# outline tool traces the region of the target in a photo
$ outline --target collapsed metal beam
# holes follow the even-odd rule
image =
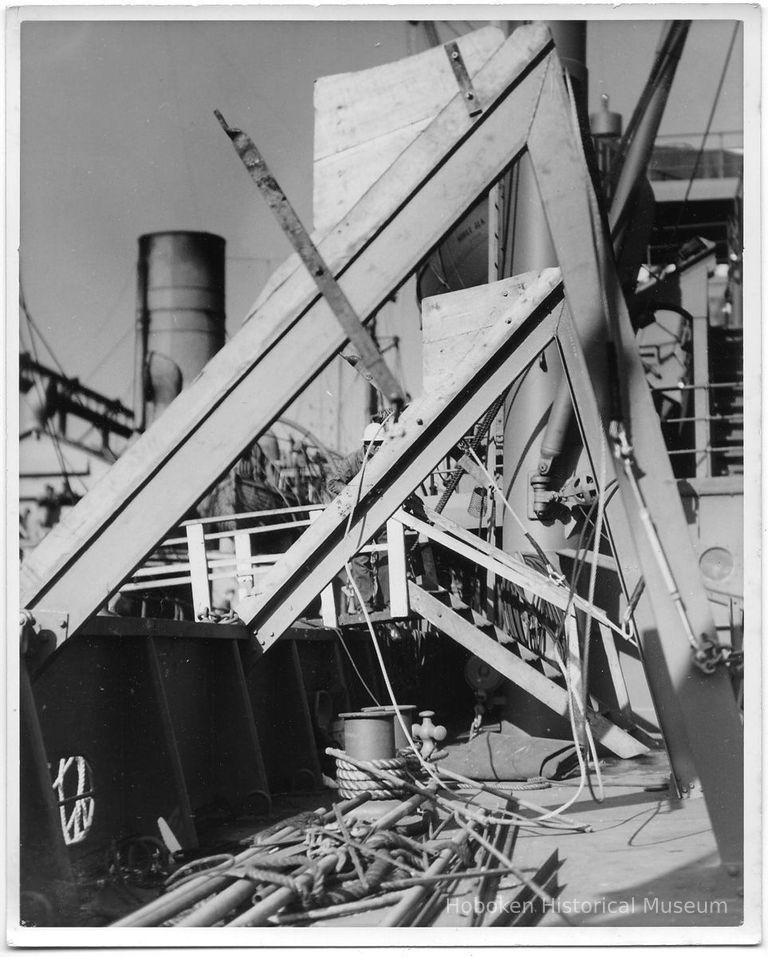
[[[729,864],[740,864],[743,844],[743,764],[741,724],[728,677],[722,667],[705,676],[696,664],[689,636],[716,648],[717,638],[669,459],[637,349],[629,316],[607,248],[607,238],[579,139],[576,118],[555,62],[551,60],[526,142],[563,275],[568,310],[563,310],[563,356],[593,472],[604,495],[610,481],[617,481],[621,494],[607,501],[606,513],[615,554],[626,587],[643,577],[646,587],[634,617],[647,666],[646,673],[669,749],[675,784],[684,795],[692,792],[700,778],[722,859]],[[463,405],[454,393],[441,410],[443,398],[428,395],[420,401],[431,413],[428,424],[444,422],[434,444],[418,427],[425,421],[411,408],[404,417],[399,437],[371,463],[358,488],[349,488],[275,568],[267,587],[273,591],[247,605],[246,615],[258,631],[264,649],[283,632],[354,552],[373,535],[450,445],[448,437],[463,434],[530,360],[530,339],[523,339],[524,354],[508,355],[507,376],[485,376],[482,403]],[[632,473],[614,467],[614,441],[625,427],[633,447]],[[645,518],[647,502],[659,539],[652,541]],[[712,714],[717,714],[717,732],[711,733]]]
[[[68,611],[71,633],[111,595],[250,443],[260,436],[346,344],[344,333],[301,262],[290,259],[250,320],[208,364],[197,379],[31,554],[21,570],[21,606]],[[413,141],[346,216],[316,246],[362,322],[367,322],[454,224],[522,152],[554,46],[544,26],[531,25],[511,36],[473,77],[474,88],[486,108],[480,116],[470,119],[460,91]]]
[[[558,337],[566,345],[562,354],[593,473],[604,490],[613,478],[621,491],[606,504],[606,516],[617,561],[629,595],[641,574],[646,588],[635,614],[635,622],[646,665],[646,674],[668,746],[674,777],[682,794],[690,794],[701,783],[722,859],[731,865],[741,862],[743,843],[743,750],[742,727],[727,671],[721,666],[707,676],[696,666],[689,641],[690,632],[706,646],[717,647],[717,636],[672,468],[637,347],[631,321],[607,247],[607,241],[567,93],[553,70],[549,73],[527,142],[562,273],[568,310],[564,311]],[[648,505],[677,589],[683,597],[687,622],[681,621],[654,543],[650,540],[633,484],[624,471],[614,466],[615,436],[624,427],[632,446],[634,475],[644,503]]]
[[[259,644],[265,650],[279,638],[346,563],[379,529],[474,424],[512,380],[522,373],[554,336],[557,305],[562,295],[558,269],[550,269],[535,277],[529,277],[525,294],[514,302],[509,291],[519,289],[521,277],[496,283],[490,289],[498,318],[459,367],[448,371],[438,388],[412,402],[361,475],[346,488],[276,564],[263,583],[263,595],[245,598],[238,607],[238,615],[256,631]]]

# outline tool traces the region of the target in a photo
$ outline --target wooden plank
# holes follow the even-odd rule
[[[412,582],[408,582],[412,610],[430,622],[473,654],[481,658],[497,671],[535,697],[556,714],[568,719],[568,696],[566,691],[485,634],[450,608]],[[595,739],[617,756],[627,758],[645,753],[649,750],[630,735],[599,714],[590,714],[590,723]]]
[[[423,391],[426,392],[435,387],[446,370],[456,367],[472,350],[478,341],[491,332],[499,313],[498,289],[503,290],[503,295],[514,299],[524,293],[537,278],[537,272],[529,272],[494,283],[456,291],[449,296],[442,295],[425,298],[422,304],[422,363]]]
[[[496,342],[479,344],[475,354],[444,378],[441,390],[424,395],[409,405],[376,454],[368,463],[363,476],[353,480],[274,567],[264,584],[264,594],[243,600],[238,610],[241,618],[257,630],[257,638],[264,651],[280,636],[341,568],[384,523],[488,408],[509,383],[531,363],[552,338],[555,324],[551,313],[560,297],[558,270],[544,270],[534,293],[509,306],[509,311],[499,318]]]
[[[154,548],[158,542],[251,442],[258,438],[344,345],[343,333],[303,266],[292,256],[261,299],[252,316],[184,392],[29,556],[21,571],[21,607],[67,607],[72,634]],[[546,27],[533,26],[518,30],[474,78],[475,88],[488,107],[473,123],[460,96],[456,96],[351,211],[342,224],[319,242],[320,251],[362,320],[367,321],[459,217],[521,152],[553,46]]]
[[[314,87],[314,136],[313,205],[315,229],[322,230],[336,225],[348,211],[457,93],[457,84],[444,48],[438,47],[401,60],[360,71],[318,78]],[[484,27],[456,40],[470,76],[475,75],[504,42],[504,32],[492,27]]]

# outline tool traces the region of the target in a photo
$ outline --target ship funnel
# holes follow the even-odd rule
[[[194,379],[213,355],[223,346],[225,337],[225,239],[203,232],[172,231],[141,235],[139,241],[136,339],[135,426],[141,432],[158,417],[182,389]]]

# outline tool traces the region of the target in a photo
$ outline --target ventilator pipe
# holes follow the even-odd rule
[[[572,417],[572,405],[570,392],[566,381],[562,379],[552,405],[546,429],[542,440],[537,474],[532,477],[531,484],[534,491],[534,513],[538,519],[543,517],[553,499],[553,494],[550,489],[550,481],[552,462],[563,450]]]
[[[537,440],[546,422],[551,422],[557,414],[557,400],[563,381],[562,368],[556,343],[551,343],[511,389],[505,403],[504,414],[504,491],[515,512],[523,518],[529,532],[533,532],[542,549],[550,555],[566,545],[565,527],[559,522],[533,525],[534,518],[530,514],[530,474],[540,476]],[[507,274],[516,275],[557,265],[557,257],[530,157],[526,154],[517,161],[510,198],[513,227],[509,245],[511,264]],[[587,86],[586,49],[587,29],[585,21],[547,21],[563,71],[574,92],[581,114],[586,112]],[[503,520],[502,543],[505,551],[530,551],[530,546],[516,523],[506,511]],[[552,444],[553,456],[564,448],[559,424],[553,423]],[[549,470],[545,469],[546,483],[539,483],[540,499],[548,494]]]

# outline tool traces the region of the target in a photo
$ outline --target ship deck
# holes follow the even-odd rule
[[[565,812],[567,817],[591,828],[585,832],[547,832],[519,829],[510,855],[519,875],[502,877],[492,897],[478,898],[479,880],[466,878],[456,882],[428,919],[432,928],[488,928],[504,913],[512,913],[522,885],[517,878],[522,874],[532,879],[555,851],[560,864],[555,884],[548,884],[553,898],[533,924],[566,935],[577,928],[661,927],[738,927],[743,921],[742,879],[721,865],[703,799],[672,800],[667,789],[668,764],[662,751],[639,759],[609,763],[603,770],[604,799],[598,804],[585,787]],[[205,834],[205,853],[229,850],[253,839],[280,820],[322,806],[328,809],[338,797],[331,789],[309,793],[276,796],[272,814],[263,820],[215,826]],[[552,811],[572,799],[580,784],[578,778],[537,790],[508,792]],[[304,921],[299,925],[332,928],[385,926],[389,907],[315,921]],[[475,806],[498,809],[504,802],[498,797],[479,791],[464,790]],[[399,802],[376,802],[383,809]],[[291,931],[288,926],[275,931]]]

